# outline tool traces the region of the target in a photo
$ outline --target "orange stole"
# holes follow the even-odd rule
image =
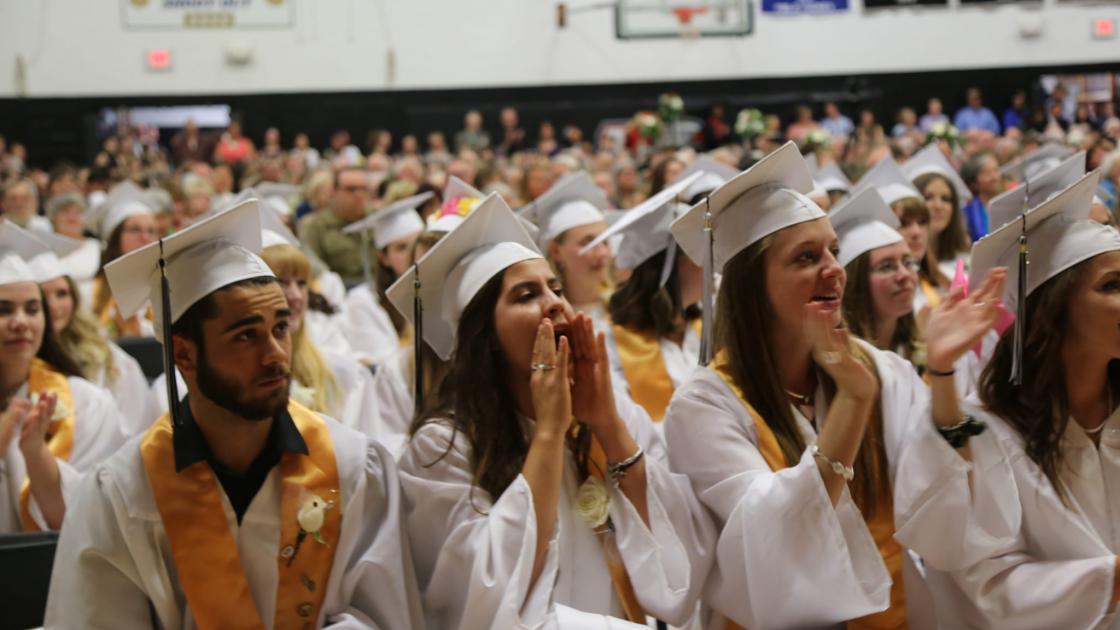
[[[941,303],[941,295],[931,283],[924,279],[920,280],[920,289],[924,295],[931,309],[935,308]]]
[[[864,630],[906,627],[906,618],[904,592],[902,580],[902,548],[894,539],[894,531],[892,497],[888,496],[877,513],[867,524],[892,578],[890,597],[890,607],[885,611],[847,622],[849,630]],[[787,467],[774,433],[747,401],[741,390],[735,383],[728,366],[726,354],[721,351],[716,356],[710,367],[727,385],[742,403],[753,421],[758,434],[758,448],[764,459],[774,472]],[[729,620],[725,630],[745,630],[740,626]]]
[[[165,413],[146,433],[140,445],[142,459],[171,548],[176,570],[186,598],[199,628],[264,628],[260,611],[256,608],[222,502],[222,489],[208,463],[200,461],[176,473],[170,416]],[[314,494],[328,501],[338,502],[339,476],[333,446],[326,424],[317,414],[292,401],[287,408],[307,445],[310,454],[284,453],[279,464],[282,486],[280,547],[286,551],[277,553],[278,579],[273,627],[278,630],[311,627],[317,623],[341,530],[341,507],[337,505],[327,510],[320,534],[327,544],[321,544],[308,534],[289,564],[287,547],[296,545],[299,530],[298,512],[305,496]]]
[[[74,434],[75,410],[70,386],[66,376],[56,371],[45,361],[35,358],[31,363],[28,381],[28,393],[53,393],[57,395],[57,404],[65,407],[68,416],[60,420],[51,422],[47,432],[47,448],[55,458],[67,461],[72,451]],[[29,480],[25,479],[22,486],[20,496],[20,518],[23,531],[39,531],[40,529],[31,517],[29,505],[31,496]]]
[[[596,531],[597,537],[602,545],[615,594],[619,599],[627,620],[644,625],[646,621],[645,612],[637,598],[614,538],[608,538]],[[596,477],[607,484],[611,483],[606,477],[607,462],[605,452],[593,434],[590,441],[589,460],[589,474]],[[583,425],[573,423],[571,434],[576,436]]]
[[[120,315],[115,298],[111,297],[100,312],[96,314],[100,325],[111,338],[141,336],[140,314],[125,318]],[[97,295],[104,280],[99,276],[94,280],[93,295]],[[144,316],[148,321],[152,321],[153,315],[151,305],[146,310]]]
[[[654,422],[661,422],[675,390],[661,353],[660,338],[655,334],[635,331],[620,325],[612,325],[612,331],[623,371],[627,381],[632,400],[644,408]],[[695,319],[691,326],[699,333],[700,321]]]

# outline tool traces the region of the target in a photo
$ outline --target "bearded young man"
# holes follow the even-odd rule
[[[45,627],[270,628],[421,628],[424,622],[401,516],[400,493],[395,462],[381,445],[288,399],[291,362],[290,309],[270,268],[253,252],[260,250],[260,215],[252,200],[118,260],[105,270],[121,309],[138,310],[150,299],[166,353],[165,362],[178,368],[188,385],[189,396],[85,479],[64,523],[52,578]],[[168,400],[178,400],[172,378]]]

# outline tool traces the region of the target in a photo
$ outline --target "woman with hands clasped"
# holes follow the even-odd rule
[[[901,462],[896,497],[897,537],[925,559],[942,627],[1119,628],[1115,605],[1120,599],[1117,571],[1120,536],[1116,506],[1120,504],[1120,414],[1115,412],[1120,379],[1115,369],[1120,347],[1120,233],[1087,219],[1100,172],[1094,172],[973,245],[972,276],[1000,267],[1008,267],[1002,290],[978,301],[960,300],[931,320],[929,353],[933,392],[931,413],[914,430]],[[976,344],[978,330],[994,321],[999,303],[1015,313],[1021,329],[1021,347],[1014,326],[1004,332],[974,394],[958,407],[952,378],[935,377]],[[1019,280],[1020,237],[1026,236],[1026,278]]]
[[[552,270],[501,198],[492,195],[390,288],[389,297],[400,312],[412,315],[415,274],[419,273],[423,338],[450,364],[434,410],[417,418],[401,460],[402,483],[411,504],[408,522],[429,624],[441,628],[512,628],[585,622],[602,628],[604,615],[645,624],[647,615],[680,625],[693,614],[706,573],[714,536],[685,478],[667,470],[664,446],[644,412],[624,396],[615,397],[602,333],[596,334],[588,316],[573,313]]]
[[[672,469],[689,476],[699,499],[711,513],[720,532],[714,568],[704,594],[711,612],[707,628],[787,628],[818,627],[847,622],[851,628],[896,628],[916,625],[927,611],[911,610],[904,595],[923,586],[894,537],[892,494],[897,459],[910,425],[927,408],[928,390],[908,361],[847,334],[841,312],[847,276],[837,257],[842,246],[826,215],[804,194],[813,188],[812,178],[792,142],[724,184],[673,224],[673,233],[688,256],[703,261],[707,248],[705,226],[710,224],[712,272],[723,272],[717,303],[713,362],[695,371],[673,397],[664,425]]]

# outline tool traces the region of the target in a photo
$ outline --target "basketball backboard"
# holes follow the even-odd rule
[[[620,39],[728,36],[741,36],[751,33],[753,22],[752,3],[748,0],[617,0],[615,7],[616,36]]]

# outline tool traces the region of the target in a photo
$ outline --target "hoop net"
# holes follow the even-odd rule
[[[684,39],[694,40],[698,38],[700,34],[700,29],[693,22],[693,16],[707,12],[707,7],[674,6],[670,11],[677,17],[680,37]]]

